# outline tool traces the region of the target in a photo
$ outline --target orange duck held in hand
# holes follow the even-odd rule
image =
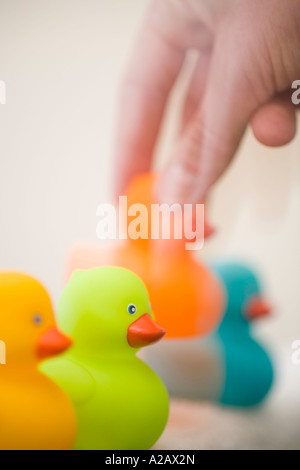
[[[54,315],[48,294],[39,282],[25,274],[10,272],[0,272],[0,336],[1,344],[5,346],[5,364],[0,365],[0,450],[56,450],[71,449],[75,439],[76,428],[75,415],[73,408],[68,398],[58,386],[38,370],[39,360],[64,352],[71,344],[71,340],[57,330]]]
[[[162,231],[159,219],[151,220],[151,205],[156,203],[154,195],[157,176],[151,172],[136,177],[128,187],[126,206],[128,210],[128,217],[124,218],[123,228],[127,221],[127,229],[124,233],[127,239],[106,243],[101,246],[81,245],[74,247],[69,257],[67,274],[68,278],[75,269],[88,269],[101,266],[112,265],[126,268],[134,272],[143,279],[148,289],[156,319],[166,331],[166,338],[175,338],[197,336],[204,336],[219,326],[224,309],[224,296],[222,286],[213,273],[194,258],[193,251],[185,249],[192,240],[185,238],[185,230],[181,230],[184,235],[180,240],[175,237],[175,225],[171,223],[170,239],[164,239],[161,235]],[[136,229],[139,224],[142,216],[147,218],[146,224],[143,229],[144,233],[134,239],[128,235],[133,223]],[[159,239],[151,238],[154,223],[159,225],[158,229],[160,234]],[[203,235],[209,236],[209,228],[205,226]],[[171,221],[175,221],[176,212],[171,214]],[[180,219],[183,229],[183,219],[180,213]],[[121,210],[120,203],[119,208],[119,220]]]

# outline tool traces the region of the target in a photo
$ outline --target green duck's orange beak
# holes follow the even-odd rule
[[[72,340],[59,331],[57,328],[51,328],[42,335],[39,340],[38,344],[37,353],[39,358],[42,359],[56,355],[57,355],[67,350],[72,344]]]
[[[156,324],[149,314],[144,314],[137,320],[129,326],[127,334],[127,340],[129,345],[134,348],[140,348],[154,343],[160,340],[164,336],[166,332],[163,328]]]

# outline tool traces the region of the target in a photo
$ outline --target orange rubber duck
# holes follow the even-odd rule
[[[154,193],[157,175],[152,173],[148,173],[139,176],[131,183],[127,191],[127,208],[136,204],[142,204],[147,208],[149,216],[148,223],[148,236],[143,238],[121,240],[101,247],[80,245],[74,248],[69,256],[67,274],[68,278],[75,269],[88,269],[101,266],[112,265],[126,268],[136,273],[145,283],[148,289],[154,311],[158,322],[166,331],[166,338],[173,338],[199,336],[204,336],[219,326],[224,310],[224,300],[223,289],[219,281],[213,272],[205,267],[196,260],[191,251],[185,249],[186,238],[176,239],[171,235],[171,239],[151,239],[151,204],[156,203]],[[133,218],[127,217],[127,230]]]
[[[58,386],[37,369],[40,360],[63,352],[71,345],[71,341],[56,329],[55,319],[49,296],[41,284],[27,275],[13,272],[1,272],[0,277],[0,338],[2,346],[2,353],[5,346],[5,359],[0,366],[0,450],[58,450],[71,449],[75,440],[76,426],[75,414],[68,398]]]

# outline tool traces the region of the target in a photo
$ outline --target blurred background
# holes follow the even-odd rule
[[[63,284],[66,255],[71,245],[79,241],[98,242],[96,234],[96,210],[100,203],[112,201],[112,161],[118,94],[123,71],[148,3],[142,0],[86,0],[9,0],[0,0],[0,79],[5,81],[7,90],[6,105],[0,105],[0,270],[25,270],[40,279],[47,287],[56,306]],[[257,268],[263,279],[266,293],[274,308],[273,317],[257,326],[257,336],[267,344],[277,363],[276,384],[264,408],[250,412],[223,409],[207,404],[174,402],[169,425],[157,448],[183,449],[188,448],[300,448],[300,363],[297,367],[291,361],[293,341],[300,340],[300,243],[300,132],[291,145],[278,149],[269,149],[256,142],[250,131],[246,135],[233,165],[214,189],[209,200],[210,220],[217,230],[217,234],[207,242],[198,256],[204,261],[225,258],[248,261]],[[193,62],[192,53],[171,98],[155,161],[156,168],[161,168],[167,160],[177,129],[183,91]]]

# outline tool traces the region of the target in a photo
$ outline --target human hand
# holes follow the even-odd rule
[[[195,203],[203,200],[210,187],[224,172],[232,160],[247,126],[250,122],[255,137],[264,144],[270,146],[284,145],[293,139],[296,130],[295,107],[291,101],[291,83],[300,77],[300,0],[176,0],[152,0],[149,11],[139,37],[123,84],[116,154],[116,190],[119,195],[134,175],[150,169],[154,150],[169,95],[184,63],[187,52],[194,48],[198,54],[197,63],[187,92],[182,118],[182,130],[174,148],[167,167],[163,173],[157,189],[158,199],[163,202]]]

